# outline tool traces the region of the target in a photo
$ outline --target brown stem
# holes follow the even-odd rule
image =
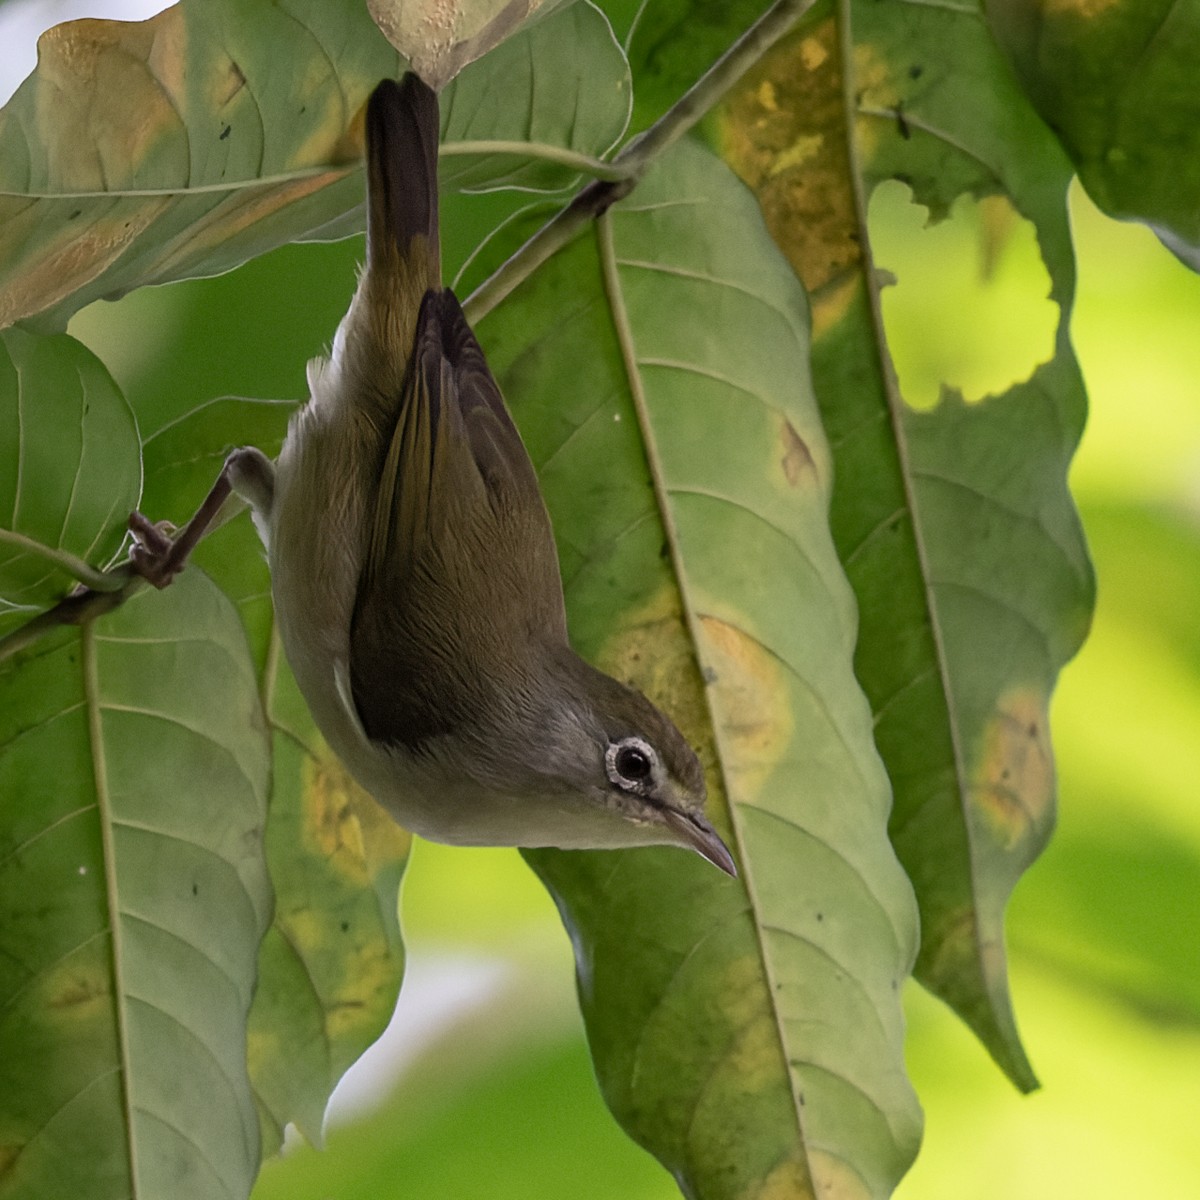
[[[551,257],[577,236],[581,229],[630,192],[653,161],[701,120],[742,76],[812,7],[816,0],[777,0],[656,123],[630,142],[612,159],[612,167],[621,170],[619,179],[596,179],[587,184],[570,204],[545,225],[468,297],[463,306],[468,321],[477,323]]]

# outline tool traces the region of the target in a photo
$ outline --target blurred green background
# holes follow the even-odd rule
[[[909,1062],[928,1120],[924,1150],[899,1194],[903,1200],[1092,1200],[1194,1196],[1200,1169],[1194,1124],[1200,1105],[1200,476],[1200,283],[1140,228],[1109,222],[1078,192],[1071,198],[1081,274],[1072,334],[1091,390],[1092,415],[1072,476],[1099,576],[1099,605],[1091,640],[1063,677],[1052,712],[1060,781],[1060,825],[1049,850],[1017,890],[1010,913],[1011,970],[1021,1030],[1044,1089],[1019,1097],[947,1010],[911,986]],[[667,1175],[617,1130],[596,1092],[573,999],[571,953],[552,905],[514,851],[454,850],[421,843],[404,886],[403,919],[411,955],[409,983],[387,1042],[337,1095],[325,1152],[302,1147],[264,1169],[255,1200],[561,1196],[579,1200],[666,1200],[679,1194]],[[360,241],[328,246],[290,247],[222,278],[142,292],[81,312],[71,330],[100,354],[130,397],[145,434],[213,395],[301,398],[305,360],[325,348],[351,294]],[[974,388],[963,362],[988,361],[983,391],[1028,372],[1044,352],[1052,311],[1034,241],[993,213],[957,213],[949,242],[933,247],[904,199],[872,207],[873,237],[901,286],[885,293],[887,321],[908,395],[931,404],[943,377]],[[940,269],[922,280],[919,263]]]

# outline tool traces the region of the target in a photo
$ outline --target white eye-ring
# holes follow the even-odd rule
[[[610,782],[624,790],[647,796],[651,790],[658,761],[657,755],[652,746],[642,738],[631,735],[609,745],[605,757],[606,770]]]

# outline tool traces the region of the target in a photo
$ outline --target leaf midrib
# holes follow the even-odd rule
[[[611,209],[596,219],[597,247],[604,289],[644,447],[656,502],[680,595],[681,606],[697,671],[700,665],[696,656],[700,644],[699,616],[688,598],[687,575],[673,512],[664,482],[664,473],[648,408],[631,324],[622,288],[612,226]],[[773,1018],[800,1142],[810,1176],[804,1116],[791,1076],[787,1038],[779,1005],[774,1002],[778,989],[759,916],[762,908],[755,889],[753,864],[740,853],[740,878],[746,891]],[[744,850],[745,838],[721,753],[714,756],[739,852]],[[703,702],[710,729],[718,728],[708,689],[703,688]]]
[[[124,973],[121,919],[114,839],[114,820],[109,786],[101,720],[100,688],[94,622],[87,622],[81,629],[81,668],[88,724],[89,742],[100,827],[110,939],[114,1004],[126,1141],[129,1166],[130,1198],[136,1200],[139,1193],[136,1165],[138,1160],[130,1082],[131,1078],[129,1024]]]
[[[268,188],[328,176],[332,181],[362,170],[362,163],[355,161],[342,164],[328,163],[250,178],[154,188],[125,188],[43,191],[0,188],[0,199],[29,200],[96,200],[166,198],[182,199],[209,194],[236,194],[261,188]],[[548,162],[601,179],[620,180],[627,172],[590,155],[546,143],[493,139],[471,139],[456,143],[443,143],[439,148],[439,158],[509,156]]]

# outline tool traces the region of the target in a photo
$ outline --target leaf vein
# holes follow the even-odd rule
[[[135,1110],[151,1121],[155,1121],[178,1136],[183,1141],[195,1150],[199,1158],[208,1169],[214,1179],[221,1187],[224,1193],[232,1200],[239,1200],[245,1193],[231,1185],[218,1171],[204,1148],[189,1134],[175,1123],[161,1114],[139,1104],[135,1106]],[[243,1126],[243,1138],[245,1133]]]
[[[127,908],[122,911],[122,916],[132,921],[157,931],[195,952],[196,955],[210,964],[220,977],[226,981],[240,1002],[244,999],[246,990],[224,965],[219,962],[206,950],[177,931],[140,913]]]
[[[1007,515],[1020,524],[1032,527],[1043,535],[1046,541],[1057,548],[1065,561],[1070,562],[1072,557],[1068,550],[1058,539],[1053,536],[1043,521],[1034,515],[1022,511],[1014,505],[982,490],[974,484],[935,471],[923,469],[913,469],[914,478],[923,479],[942,484],[951,489],[963,491],[977,498],[984,507],[995,509]]]
[[[48,975],[97,939],[108,935],[110,929],[105,925],[71,947],[52,962],[44,964],[35,971],[31,972],[26,980],[12,992],[0,1007],[0,1015],[15,1005],[23,994],[34,986],[38,981]],[[8,955],[16,961],[15,956]]]
[[[885,919],[884,924],[891,935],[895,949],[897,962],[904,959],[903,940],[898,934],[886,905],[871,887],[867,875],[838,846],[820,837],[790,816],[743,801],[734,801],[739,807],[784,824],[794,831],[827,851],[844,864],[854,877],[862,886],[863,891],[883,914]]]
[[[706,378],[735,390],[757,401],[764,410],[785,420],[789,419],[789,414],[781,408],[768,402],[765,398],[751,388],[712,368],[699,364],[652,356],[638,356],[638,367],[654,367],[677,370]]]
[[[643,1055],[655,1015],[666,1006],[674,990],[678,985],[680,976],[690,961],[700,952],[701,948],[725,926],[745,918],[745,910],[740,909],[726,914],[722,920],[706,929],[703,935],[691,945],[673,970],[670,979],[665,982],[654,1004],[643,1020],[631,1060],[630,1077],[630,1090],[636,1090]]]
[[[74,713],[85,707],[85,702],[80,700],[32,724],[15,731],[13,735],[3,742],[0,742],[0,747],[6,748],[15,744],[22,738],[28,735],[33,734]]]
[[[997,594],[989,591],[981,585],[965,581],[931,578],[930,585],[933,589],[946,589],[967,592],[977,595],[1013,617],[1034,635],[1035,640],[1039,642],[1048,661],[1053,663],[1055,657],[1051,652],[1049,634],[1040,627],[1033,618],[1019,609]]]
[[[877,1002],[871,995],[865,983],[850,967],[836,958],[832,952],[811,937],[796,930],[764,921],[763,926],[765,930],[802,943],[810,948],[831,964],[859,993],[874,1017],[884,1044],[889,1044],[891,1040],[879,1014]]]
[[[617,265],[709,284],[727,289],[755,301],[783,319],[798,341],[805,341],[805,332],[796,324],[794,312],[780,308],[763,295],[736,281],[716,276],[706,272],[695,271],[673,264],[661,263],[645,260],[617,257]]]
[[[177,727],[207,743],[233,763],[238,774],[252,786],[252,782],[246,774],[233,750],[221,742],[212,734],[187,722],[180,717],[158,710],[104,701],[100,706],[104,711],[145,717]]]
[[[857,544],[844,555],[842,560],[844,568],[848,569],[873,540],[901,522],[910,513],[906,506],[900,505],[883,517],[861,538]]]
[[[97,810],[97,805],[94,801],[89,804],[81,806],[67,813],[62,814],[47,825],[36,831],[16,846],[7,854],[0,858],[0,868],[17,857],[43,837],[52,833],[55,829],[80,815]]]
[[[140,832],[169,841],[173,841],[203,853],[229,869],[237,880],[241,891],[251,912],[257,912],[258,908],[255,898],[247,886],[236,864],[213,847],[193,839],[181,833],[146,823],[114,817],[111,823],[115,826]],[[122,912],[131,911],[122,908]]]

